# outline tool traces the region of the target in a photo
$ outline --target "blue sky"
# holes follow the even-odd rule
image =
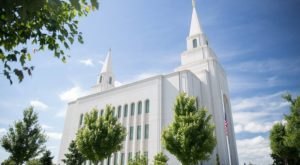
[[[147,1],[135,0],[111,1],[103,0],[100,4],[100,9],[81,19],[79,28],[83,33],[85,44],[75,44],[67,52],[71,55],[66,65],[54,58],[49,51],[39,52],[34,55],[32,63],[36,67],[32,77],[28,77],[20,84],[16,83],[12,85],[3,77],[0,78],[0,135],[4,134],[13,121],[21,118],[23,109],[30,105],[34,105],[39,114],[40,120],[49,138],[46,146],[57,156],[64,122],[64,112],[67,106],[67,102],[85,93],[96,83],[96,79],[108,49],[112,48],[113,69],[118,83],[123,84],[154,75],[172,72],[180,63],[180,54],[185,50],[192,10],[190,1],[155,0]],[[274,123],[282,120],[283,114],[288,112],[288,104],[281,99],[281,95],[287,91],[299,96],[300,88],[300,54],[300,18],[300,0],[252,0],[247,1],[233,0],[229,1],[215,0],[197,1],[197,8],[202,27],[208,37],[210,45],[216,53],[228,76],[239,157],[240,162],[253,162],[257,164],[266,164],[271,163],[268,137],[270,128]],[[9,156],[1,147],[0,152],[0,162]]]

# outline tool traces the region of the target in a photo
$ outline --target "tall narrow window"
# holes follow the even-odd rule
[[[103,116],[104,111],[105,110],[101,109],[101,114],[100,112],[101,116]]]
[[[123,153],[121,153],[121,163],[119,164],[124,165],[125,161],[125,154]]]
[[[109,84],[112,84],[112,77],[109,77]]]
[[[135,115],[134,114],[135,108],[135,104],[133,103],[131,103],[131,116]]]
[[[193,48],[196,48],[198,46],[197,41],[197,39],[193,39]]]
[[[148,99],[145,101],[145,113],[149,113],[150,103]]]
[[[120,118],[121,116],[121,106],[118,106],[118,113],[117,117]]]
[[[140,100],[138,103],[138,114],[141,114],[142,112],[142,102]]]
[[[128,161],[132,159],[132,152],[129,152],[128,155]]]
[[[144,134],[144,138],[147,139],[149,138],[149,124],[146,124],[145,127]]]
[[[124,106],[124,117],[127,117],[128,111],[128,105],[126,103]]]
[[[114,165],[118,165],[118,153],[114,153]]]
[[[83,121],[83,114],[80,115],[79,127],[82,125]]]
[[[107,160],[107,165],[110,165],[110,160],[111,156],[109,156]]]
[[[137,139],[139,140],[141,137],[141,125],[138,125],[137,128]]]
[[[148,152],[146,151],[145,150],[144,155],[146,159],[146,164],[148,164]]]
[[[133,133],[134,129],[133,126],[130,126],[130,128],[129,132],[130,130],[129,135],[129,139],[132,140],[133,138]]]
[[[102,74],[99,79],[99,83],[103,82],[102,81]]]

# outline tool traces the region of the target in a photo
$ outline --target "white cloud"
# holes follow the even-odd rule
[[[118,81],[115,81],[115,86],[118,87],[123,85],[124,84]]]
[[[63,92],[59,95],[59,97],[62,101],[69,102],[76,100],[77,98],[86,94],[87,92],[82,89],[80,88],[82,87],[76,86],[73,87]]]
[[[141,80],[152,77],[163,73],[150,72],[148,73],[142,73],[138,75],[133,79],[136,80]]]
[[[92,60],[93,59],[84,59],[86,60],[81,60],[79,61],[80,63],[85,65],[88,66],[94,66],[94,64]]]
[[[57,140],[61,140],[62,136],[62,133],[56,132],[46,132],[46,134],[50,139]]]
[[[45,130],[53,129],[53,127],[45,124],[42,124],[41,127]]]
[[[269,142],[268,138],[265,138],[261,136],[258,136],[253,138],[247,139],[237,140],[238,153],[240,162],[240,164],[251,162],[257,165],[261,165],[270,164],[272,163],[272,158],[271,160],[270,155],[271,151],[269,147]]]
[[[253,122],[248,123],[243,125],[244,124],[238,124],[234,126],[236,134],[237,133],[243,132],[258,133],[267,132],[271,130],[272,127],[276,122],[271,123],[269,122],[261,124],[259,123]]]
[[[37,100],[32,100],[31,102],[30,100],[30,105],[37,109],[38,110],[42,110],[43,111],[47,109],[48,107],[48,105],[47,105],[41,101]]]
[[[55,115],[58,117],[65,117],[66,113],[66,109],[68,108],[65,108],[61,110]]]
[[[4,128],[0,128],[0,136],[4,135],[5,134],[7,130]]]
[[[253,133],[268,132],[277,121],[282,119],[284,111],[288,109],[289,103],[285,101],[281,96],[286,92],[278,92],[276,93],[267,95],[259,96],[255,96],[247,98],[241,98],[233,99],[232,104],[234,124],[235,124],[235,132],[237,133],[246,132]]]

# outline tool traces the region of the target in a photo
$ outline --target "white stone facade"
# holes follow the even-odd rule
[[[222,165],[238,165],[238,160],[229,95],[227,80],[225,72],[219,63],[216,56],[208,44],[207,38],[202,31],[194,5],[193,10],[190,33],[187,39],[187,50],[181,54],[181,66],[178,67],[175,72],[165,75],[160,75],[118,87],[114,87],[109,81],[110,76],[114,79],[112,72],[110,57],[107,58],[105,65],[106,69],[102,69],[100,76],[104,76],[105,82],[100,82],[100,77],[96,86],[92,88],[92,94],[79,98],[75,101],[69,103],[65,121],[64,130],[59,155],[59,163],[62,164],[61,160],[68,149],[69,144],[74,138],[80,124],[80,119],[82,115],[96,107],[100,112],[106,105],[111,104],[115,109],[115,115],[127,130],[127,134],[126,139],[123,144],[123,149],[111,156],[109,163],[107,158],[103,163],[106,165],[122,165],[121,161],[127,164],[128,158],[133,156],[138,153],[145,154],[149,157],[149,163],[152,163],[153,158],[156,153],[163,151],[169,158],[168,164],[173,165],[180,164],[176,158],[163,149],[161,142],[161,135],[163,128],[167,127],[173,119],[173,107],[176,97],[180,92],[184,92],[191,96],[196,96],[199,107],[203,106],[207,108],[209,113],[213,115],[213,122],[216,128],[217,145],[209,161],[203,162],[201,164],[216,164],[216,154],[218,154]],[[224,126],[225,115],[228,123],[227,134],[225,132],[225,124]],[[134,131],[130,139],[130,130]],[[110,51],[108,56],[112,56]]]

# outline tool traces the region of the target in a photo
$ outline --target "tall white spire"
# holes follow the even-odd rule
[[[107,54],[106,58],[103,64],[103,66],[101,72],[102,73],[109,72],[107,73],[112,73],[112,67],[111,54],[111,50],[110,48]]]
[[[105,59],[104,63],[97,81],[97,83],[100,87],[100,91],[104,91],[110,89],[114,87],[114,75],[112,69],[111,50],[110,48]]]
[[[201,27],[200,24],[197,13],[196,8],[196,4],[195,0],[192,0],[192,5],[193,9],[191,23],[190,27],[190,31],[189,36],[197,35],[198,34],[202,34],[203,32]]]

